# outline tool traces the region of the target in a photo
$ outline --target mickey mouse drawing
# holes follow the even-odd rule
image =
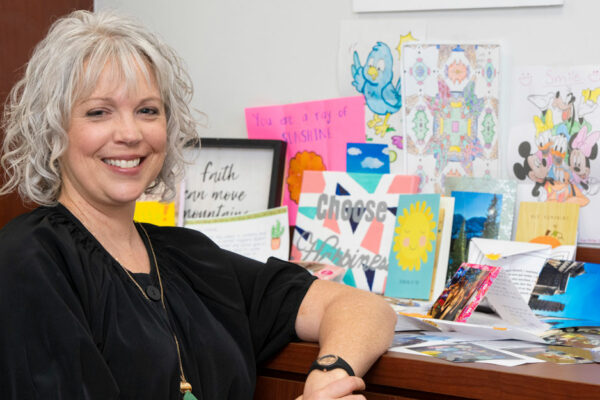
[[[515,163],[513,166],[513,171],[516,177],[521,180],[528,178],[535,182],[535,186],[532,190],[532,195],[536,197],[540,195],[540,187],[544,187],[546,182],[553,184],[554,182],[553,178],[549,177],[548,175],[552,166],[551,159],[547,157],[539,150],[534,153],[531,153],[531,146],[528,141],[524,141],[519,146],[518,150],[520,156],[524,158],[523,163]]]
[[[529,179],[535,183],[531,194],[543,201],[574,202],[583,207],[590,202],[589,196],[594,194],[597,189],[591,185],[591,161],[598,157],[598,142],[600,138],[600,131],[592,132],[592,124],[583,117],[597,109],[600,88],[582,90],[577,103],[577,95],[570,90],[563,100],[560,91],[528,96],[528,100],[540,110],[540,115],[533,117],[535,132],[534,140],[521,142],[518,149],[519,154],[523,161],[514,163],[513,170],[515,177],[521,180]],[[554,113],[558,117],[555,122]]]

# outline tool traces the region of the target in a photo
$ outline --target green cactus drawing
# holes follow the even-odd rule
[[[279,220],[278,219],[276,223],[273,227],[272,225],[271,234],[271,248],[274,250],[278,249],[280,246],[281,239],[280,239],[283,234],[285,230],[285,229],[281,224]]]
[[[281,226],[280,222],[278,219],[276,223],[273,227],[272,225],[271,234],[272,239],[280,238],[284,232],[285,230],[283,226]]]

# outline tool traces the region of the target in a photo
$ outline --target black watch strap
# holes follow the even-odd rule
[[[340,357],[336,355],[331,354],[327,354],[318,358],[318,359],[313,362],[308,371],[308,373],[315,369],[325,371],[329,371],[335,369],[341,368],[347,372],[349,376],[356,376],[352,368],[345,360]]]

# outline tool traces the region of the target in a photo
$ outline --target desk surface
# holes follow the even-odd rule
[[[542,399],[546,400],[561,399],[600,399],[600,364],[558,365],[549,363],[529,364],[513,367],[506,367],[488,364],[472,363],[453,363],[429,357],[392,352],[388,352],[380,358],[365,377],[367,384],[366,394],[368,399],[394,400],[399,399],[456,399],[460,398],[479,399]],[[318,345],[311,343],[292,343],[261,369],[255,400],[261,400],[271,398],[262,394],[271,390],[274,380],[286,380],[291,388],[293,381],[302,382],[306,371],[318,353]],[[279,393],[280,399],[293,399],[298,394],[296,385],[296,392]]]

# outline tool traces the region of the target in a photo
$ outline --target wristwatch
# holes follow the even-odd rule
[[[309,368],[308,373],[315,369],[325,371],[329,371],[335,369],[340,368],[346,371],[349,376],[356,376],[352,368],[345,360],[340,357],[336,355],[331,354],[327,354],[316,359]]]

